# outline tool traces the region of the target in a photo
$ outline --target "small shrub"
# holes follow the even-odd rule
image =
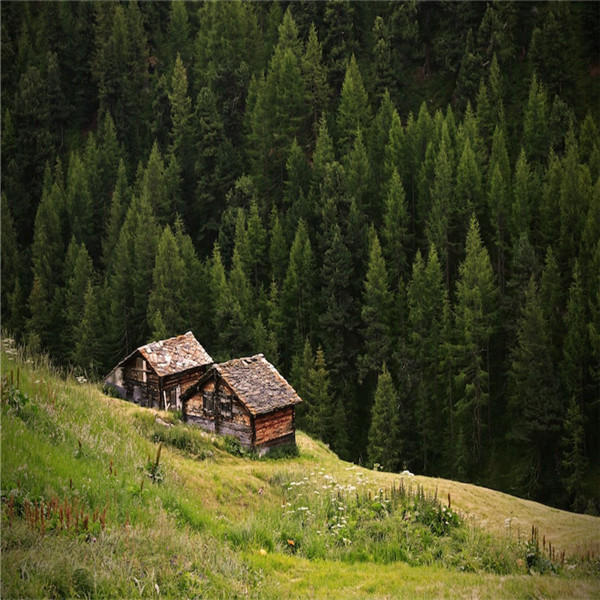
[[[119,391],[115,386],[111,384],[105,383],[102,387],[102,393],[107,396],[115,398],[122,398],[122,397]]]
[[[300,455],[298,447],[295,443],[291,443],[279,446],[278,446],[269,450],[261,459],[267,459],[274,460],[298,457]]]
[[[246,453],[239,440],[232,436],[224,436],[224,449],[232,455],[241,457],[245,455]]]

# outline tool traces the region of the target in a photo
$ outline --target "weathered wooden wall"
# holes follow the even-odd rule
[[[263,415],[256,416],[255,421],[255,445],[261,445],[266,444],[277,439],[288,435],[294,433],[294,407],[286,407],[286,408]]]
[[[207,380],[198,392],[191,396],[186,403],[185,412],[187,421],[197,425],[208,431],[224,435],[231,435],[239,439],[243,446],[249,448],[253,445],[253,432],[251,416],[232,391],[223,381]],[[208,412],[204,407],[204,399],[210,394],[214,394],[214,412]],[[230,406],[231,410],[223,410],[225,406]]]

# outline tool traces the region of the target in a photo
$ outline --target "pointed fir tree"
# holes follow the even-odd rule
[[[194,180],[194,146],[193,115],[191,99],[188,94],[188,85],[187,72],[179,52],[176,57],[171,80],[171,85],[169,94],[170,112],[172,126],[170,136],[170,144],[169,151],[176,159],[182,173],[183,189],[184,194],[187,198],[193,192]]]
[[[371,465],[377,464],[385,471],[399,471],[401,465],[400,461],[402,456],[402,442],[398,435],[400,423],[399,400],[392,378],[384,362],[379,374],[373,407],[371,413],[371,422],[369,430],[367,452],[368,460]]]
[[[490,407],[490,365],[489,354],[491,338],[495,330],[496,288],[488,253],[481,239],[477,220],[473,215],[467,236],[465,259],[459,268],[459,277],[456,287],[455,321],[456,331],[456,382],[458,389],[456,405],[457,416],[462,427],[470,452],[470,464],[477,463],[481,460],[484,442],[484,433],[489,423]]]
[[[84,370],[88,377],[94,377],[101,373],[104,366],[102,361],[103,353],[104,326],[99,299],[100,289],[90,279],[87,283],[85,294],[83,298],[83,310],[73,330],[73,346],[71,359],[74,365]]]
[[[319,336],[329,360],[330,370],[336,391],[346,397],[351,396],[353,364],[353,339],[356,334],[355,308],[351,290],[352,262],[350,253],[344,242],[342,233],[337,223],[335,223],[329,236],[328,243],[324,254],[321,272],[320,310],[318,318],[319,328]]]
[[[281,284],[284,278],[289,256],[289,250],[283,228],[277,212],[274,208],[271,214],[271,224],[269,230],[270,239],[269,244],[269,260],[271,267],[271,276],[274,281]]]
[[[403,185],[396,169],[394,169],[390,180],[387,194],[385,200],[385,206],[381,236],[382,240],[382,251],[389,269],[391,288],[395,289],[407,271],[407,258],[412,246],[411,242],[409,217]]]
[[[322,44],[318,39],[315,24],[311,23],[305,51],[302,57],[301,64],[307,105],[309,109],[308,116],[309,149],[313,149],[317,138],[321,116],[327,108],[331,91],[327,79],[327,71],[322,59]]]
[[[520,449],[519,453],[528,467],[520,484],[527,497],[536,498],[542,494],[546,496],[551,489],[556,469],[555,439],[560,430],[561,411],[558,382],[552,356],[548,324],[543,312],[534,276],[532,276],[526,289],[517,329],[517,341],[511,352],[509,376],[509,410],[511,417],[510,435]]]
[[[171,229],[167,224],[162,233],[157,248],[154,267],[152,275],[152,287],[148,301],[147,314],[149,329],[153,329],[155,325],[156,314],[159,313],[166,337],[179,335],[191,327],[182,313],[185,302],[183,295],[185,280],[185,265],[179,251],[178,245]]]
[[[295,339],[302,340],[311,334],[313,329],[312,322],[314,315],[313,307],[315,290],[314,273],[314,261],[312,248],[305,223],[300,221],[290,250],[288,266],[281,293],[281,302],[284,325],[285,338],[288,342]],[[289,344],[286,349],[287,354],[282,357],[289,361],[291,356]]]
[[[427,265],[418,250],[413,264],[412,277],[407,289],[408,319],[410,336],[408,344],[412,366],[411,378],[414,387],[410,394],[414,397],[416,427],[418,436],[419,462],[424,473],[430,472],[440,454],[437,450],[436,438],[440,433],[442,421],[440,417],[443,407],[440,402],[443,392],[439,384],[440,367],[442,356],[441,349],[443,342],[442,329],[445,291],[442,272],[435,246],[431,245]]]
[[[65,326],[62,337],[62,346],[63,358],[74,361],[74,364],[79,364],[72,353],[75,346],[77,330],[83,315],[86,292],[89,284],[93,284],[94,274],[92,261],[84,244],[78,244],[73,237],[68,250],[65,271],[65,285],[64,296]]]
[[[393,298],[390,290],[386,265],[377,234],[372,230],[370,236],[371,237],[368,267],[364,285],[361,315],[363,326],[363,352],[359,359],[359,377],[361,381],[370,376],[377,374],[378,364],[383,364],[389,355],[391,347],[390,316]]]
[[[311,433],[313,432],[312,425],[315,418],[315,407],[312,403],[308,388],[309,373],[314,367],[314,357],[309,338],[305,338],[303,347],[293,356],[290,374],[290,381],[293,386],[303,401],[296,409],[296,414],[298,421],[298,426],[302,429]]]
[[[313,432],[327,444],[331,444],[335,436],[336,429],[335,414],[335,401],[330,388],[330,378],[323,350],[320,346],[315,355],[314,366],[309,370],[306,391],[311,409],[308,416],[309,430]]]
[[[561,467],[563,484],[569,496],[571,508],[580,512],[584,506],[583,489],[588,462],[585,451],[585,442],[584,419],[580,406],[573,396],[570,400],[563,426]]]
[[[358,65],[353,54],[347,67],[336,117],[338,147],[341,156],[346,154],[353,145],[358,129],[366,131],[370,125],[371,113],[368,96],[364,86]]]
[[[566,397],[575,400],[579,405],[583,412],[588,360],[590,356],[587,333],[587,319],[586,302],[583,290],[579,263],[576,259],[573,269],[572,276],[564,318],[565,334],[562,347],[563,353],[560,369],[563,391]]]

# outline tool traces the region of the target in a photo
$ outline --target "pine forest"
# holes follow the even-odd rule
[[[297,414],[297,427],[326,442],[341,458],[368,466],[469,481],[578,512],[600,513],[600,5],[595,2],[332,2],[1,2],[2,190],[2,328],[32,349],[47,353],[55,363],[98,381],[122,358],[141,344],[191,331],[217,361],[262,352],[305,399]]]

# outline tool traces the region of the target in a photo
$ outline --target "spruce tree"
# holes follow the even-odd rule
[[[588,464],[585,451],[585,442],[584,419],[580,406],[575,398],[571,397],[563,425],[561,467],[563,484],[569,496],[571,508],[576,511],[581,511],[584,507],[583,487],[585,479],[585,474]]]
[[[169,152],[175,156],[182,173],[182,188],[185,197],[189,197],[193,192],[194,184],[194,125],[191,99],[188,94],[188,85],[187,72],[181,57],[178,51],[175,61],[169,94],[170,112],[172,126],[170,136],[170,143]]]
[[[309,403],[310,409],[307,417],[308,425],[308,429],[315,434],[326,443],[331,444],[334,439],[337,425],[335,421],[335,407],[334,398],[330,388],[330,378],[323,350],[320,346],[317,350],[313,367],[308,371],[308,377],[306,385],[306,393],[309,399]]]
[[[366,131],[370,125],[371,113],[368,96],[364,86],[358,65],[353,54],[348,64],[343,84],[336,118],[338,147],[341,156],[346,154],[352,146],[358,129]]]
[[[271,214],[271,224],[269,230],[270,239],[269,244],[269,260],[271,267],[271,276],[274,281],[281,284],[284,278],[289,255],[289,250],[283,228],[277,212],[274,208]]]
[[[389,356],[391,348],[390,315],[392,306],[393,296],[390,290],[386,265],[377,234],[372,229],[370,236],[369,262],[366,277],[364,281],[363,298],[361,313],[363,328],[363,352],[359,359],[359,379],[363,380],[368,376],[374,376],[377,372],[377,364],[383,364]]]
[[[287,342],[286,353],[283,357],[288,365],[293,349],[288,345],[296,340],[301,340],[311,335],[313,329],[312,324],[314,317],[313,309],[314,305],[315,284],[314,261],[312,247],[304,221],[300,221],[290,250],[288,267],[282,289],[281,296],[285,336]]]
[[[68,250],[64,276],[65,284],[64,297],[65,327],[62,333],[62,358],[73,360],[74,364],[79,364],[73,354],[77,337],[77,331],[84,312],[85,297],[89,284],[94,282],[94,274],[92,261],[84,244],[77,244],[73,237]]]
[[[588,360],[590,356],[587,333],[587,318],[586,303],[583,290],[579,263],[576,259],[573,269],[566,308],[564,315],[565,336],[563,342],[563,354],[560,369],[562,380],[563,391],[566,397],[577,402],[585,415],[584,408],[585,388],[587,376]]]
[[[516,344],[511,352],[509,376],[509,409],[511,416],[510,436],[518,446],[523,465],[527,465],[527,469],[521,477],[522,492],[531,498],[547,497],[552,487],[556,472],[555,439],[560,430],[561,412],[558,381],[552,355],[550,334],[539,296],[534,276],[532,276],[527,287],[518,323]]]
[[[312,403],[308,387],[309,373],[314,367],[314,357],[309,338],[305,338],[303,347],[293,356],[290,374],[290,382],[303,401],[298,407],[296,414],[298,421],[298,426],[302,429],[312,433],[313,431],[312,425],[315,418],[315,407]]]
[[[91,377],[98,376],[106,366],[102,363],[103,351],[104,325],[99,300],[100,289],[90,279],[87,283],[86,291],[83,298],[83,309],[73,330],[73,343],[71,360],[73,364],[81,368]]]
[[[37,211],[31,249],[33,283],[28,303],[30,317],[27,327],[29,333],[34,335],[43,349],[53,350],[57,341],[60,340],[62,305],[57,293],[63,283],[62,273],[65,250],[63,223],[65,212],[64,192],[55,181],[48,193],[44,193]]]
[[[328,357],[334,388],[339,392],[341,397],[350,397],[352,393],[353,353],[353,338],[356,334],[357,324],[355,320],[355,304],[351,291],[352,262],[350,253],[344,242],[342,232],[336,222],[329,235],[328,244],[324,254],[321,272],[320,313],[318,318],[319,328],[319,338]]]
[[[327,72],[322,60],[322,45],[318,38],[315,24],[311,23],[305,51],[302,57],[301,64],[307,105],[309,109],[308,116],[309,149],[313,149],[317,138],[321,116],[327,108],[331,92],[327,80]]]
[[[440,365],[442,356],[441,349],[443,342],[442,332],[444,303],[444,286],[442,272],[435,246],[431,245],[427,265],[418,250],[413,264],[412,277],[407,290],[408,318],[410,337],[408,342],[412,367],[411,378],[414,387],[411,393],[415,402],[415,418],[418,437],[419,463],[425,473],[431,472],[432,465],[439,461],[440,453],[437,449],[436,440],[441,432],[441,414],[443,407],[441,403],[443,392],[439,384]]]
[[[470,463],[477,463],[481,460],[484,444],[484,433],[489,424],[490,406],[490,367],[489,354],[491,338],[495,330],[496,287],[488,253],[481,239],[477,220],[473,215],[467,236],[465,259],[459,268],[459,277],[456,287],[455,321],[457,346],[456,379],[458,390],[456,409],[470,452]]]
[[[129,200],[129,191],[127,179],[125,163],[120,159],[118,170],[117,178],[111,201],[108,217],[105,228],[102,244],[102,260],[105,268],[108,272],[112,265],[113,256],[118,239],[120,230],[124,220]]]
[[[409,217],[403,185],[396,169],[394,169],[390,180],[387,194],[385,200],[385,208],[383,218],[382,235],[382,251],[389,269],[391,288],[395,289],[407,271],[407,257],[411,248],[411,242]]]
[[[368,460],[371,465],[378,464],[384,471],[399,471],[401,465],[402,451],[402,442],[398,435],[401,417],[400,412],[399,399],[391,376],[384,362],[378,377],[376,392],[371,414],[371,421],[369,431],[367,452]]]
[[[160,314],[166,337],[172,337],[180,334],[187,330],[190,324],[186,322],[182,309],[185,305],[185,299],[183,295],[186,274],[185,265],[179,251],[178,245],[171,229],[167,224],[162,233],[157,247],[152,279],[152,287],[148,301],[147,314],[149,329],[152,329],[156,313]]]

